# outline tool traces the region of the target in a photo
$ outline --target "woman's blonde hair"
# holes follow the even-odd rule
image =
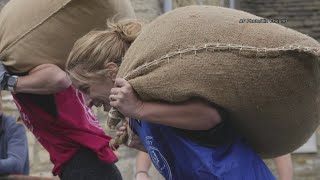
[[[105,69],[105,64],[109,62],[113,62],[120,65],[125,53],[131,44],[136,38],[139,34],[142,28],[142,24],[136,20],[124,20],[116,23],[108,22],[108,29],[104,31],[92,31],[87,34],[78,40],[76,42],[74,46],[69,55],[68,59],[66,63],[66,70],[70,77],[77,80],[77,81],[87,83],[89,80],[99,82],[104,79],[105,79],[108,69]]]

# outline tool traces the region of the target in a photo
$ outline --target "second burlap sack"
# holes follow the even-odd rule
[[[127,78],[142,100],[150,101],[182,102],[192,97],[197,97],[205,99],[228,110],[231,116],[230,120],[235,127],[263,157],[275,157],[293,151],[304,143],[319,125],[319,91],[320,79],[319,64],[320,44],[312,38],[293,30],[274,23],[239,23],[240,19],[262,19],[246,12],[219,7],[207,6],[191,6],[177,9],[161,16],[145,27],[142,32],[129,49],[120,68],[119,77]]]
[[[0,58],[9,70],[14,73],[24,73],[41,64],[49,63],[57,65],[63,69],[69,53],[77,39],[94,29],[104,29],[106,26],[107,19],[116,18],[116,19],[125,18],[134,18],[134,12],[129,0],[10,0],[0,13]]]

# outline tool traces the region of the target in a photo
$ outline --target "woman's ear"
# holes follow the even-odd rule
[[[107,71],[107,75],[114,81],[116,78],[118,71],[119,68],[118,65],[113,62],[109,62],[107,63],[106,64],[105,62],[104,67]]]

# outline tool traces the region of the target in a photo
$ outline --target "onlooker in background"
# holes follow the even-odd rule
[[[28,150],[28,146],[25,128],[22,124],[17,123],[14,117],[4,115],[3,113],[2,104],[0,100],[0,175],[9,174],[29,174],[29,163]]]
[[[281,156],[274,159],[274,160],[276,167],[279,179],[280,180],[292,180],[293,178],[293,167],[290,153],[285,155]]]

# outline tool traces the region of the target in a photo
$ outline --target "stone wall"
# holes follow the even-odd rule
[[[320,1],[318,0],[267,0],[269,1],[261,0],[240,0],[240,9],[254,14],[262,17],[275,19],[279,18],[288,20],[287,24],[281,24],[283,25],[301,32],[310,36],[320,41]]]
[[[173,0],[173,8],[182,7],[190,5],[211,5],[218,6],[223,5],[224,1],[222,0]]]
[[[163,0],[131,0],[133,7],[134,7],[137,18],[146,22],[148,22],[154,19],[158,16],[163,13],[163,9],[162,8],[163,4]],[[173,9],[175,8],[182,7],[190,5],[198,4],[209,5],[214,5],[219,6],[224,4],[224,0],[173,0],[172,3]]]
[[[161,14],[162,14],[162,5],[160,1],[158,0],[131,0],[133,6],[136,14],[137,18],[146,22],[149,22],[157,17]]]
[[[0,0],[0,9],[2,9],[2,7],[10,0]]]

